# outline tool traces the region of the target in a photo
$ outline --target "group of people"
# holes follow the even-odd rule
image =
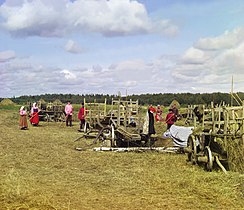
[[[33,102],[32,108],[31,106],[30,114],[29,118],[31,125],[36,126],[38,126],[39,122],[39,114],[40,110],[35,102],[34,104]],[[25,106],[21,106],[20,110],[19,111],[20,117],[19,124],[19,128],[22,130],[27,130],[28,128],[28,119],[27,112],[25,108]],[[66,126],[72,126],[72,121],[73,121],[72,117],[73,113],[73,106],[72,106],[70,101],[69,100],[66,106],[65,107],[65,111],[64,109],[65,115]],[[85,125],[85,117],[86,113],[84,105],[84,103],[82,103],[82,107],[80,109],[78,114],[78,118],[80,121],[80,130],[82,130]]]
[[[66,126],[70,126],[71,128],[72,124],[73,108],[73,106],[72,106],[70,101],[69,100],[66,106],[65,105],[65,110]],[[84,128],[85,124],[85,116],[87,115],[87,111],[85,110],[84,103],[82,103],[82,105],[80,109],[79,110],[78,114],[78,118],[80,121],[80,128],[79,132],[80,131]]]
[[[33,104],[30,111],[30,119],[29,117],[30,123],[34,126],[38,126],[39,122],[39,117],[38,112],[39,114],[39,109],[36,103],[33,103]],[[27,116],[27,112],[24,106],[21,106],[20,111],[19,109],[20,118],[19,122],[19,126],[21,130],[27,130],[28,128]]]
[[[177,120],[179,113],[175,103],[169,110],[168,114],[166,115],[166,119],[164,120],[162,115],[163,111],[159,104],[155,109],[151,104],[148,109],[149,123],[149,134],[155,134],[154,123],[154,117],[156,121],[156,122],[160,122],[164,121],[167,125],[167,129],[169,129]],[[32,107],[30,111],[30,119],[29,117],[30,123],[34,126],[38,126],[39,122],[39,111],[40,111],[36,103],[33,103]],[[19,124],[20,130],[24,130],[28,129],[27,116],[27,111],[26,111],[24,106],[22,106],[19,111],[20,117]],[[69,100],[64,110],[65,114],[65,118],[66,126],[72,126],[73,107],[70,101]],[[80,109],[79,108],[78,116],[77,116],[80,121],[80,127],[79,131],[81,131],[85,126],[85,118],[87,114],[87,110],[86,110],[83,102],[82,105]],[[155,113],[155,118],[154,116]]]
[[[166,118],[164,121],[162,114],[163,114],[163,110],[162,110],[160,105],[157,105],[157,108],[154,108],[151,103],[148,109],[149,119],[149,123],[151,120],[151,124],[152,126],[154,122],[154,112],[155,114],[155,118],[156,122],[165,122],[167,125],[167,129],[168,129],[177,121],[179,114],[178,108],[177,108],[176,104],[173,104],[171,108],[169,108],[169,111],[166,116]],[[150,122],[149,125],[149,133],[155,134],[154,128],[155,127],[151,126],[151,130],[150,127]]]

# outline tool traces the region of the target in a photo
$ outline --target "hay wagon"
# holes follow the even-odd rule
[[[107,142],[109,146],[126,147],[133,145],[134,146],[148,146],[153,144],[156,139],[148,135],[143,133],[143,121],[140,113],[139,112],[139,106],[138,101],[126,100],[120,100],[122,99],[115,100],[113,99],[111,104],[109,105],[106,104],[106,99],[104,103],[85,103],[87,115],[86,116],[86,124],[84,130],[84,134],[85,138],[92,137],[96,138],[94,142],[99,141]],[[107,111],[108,106],[111,108]]]
[[[52,102],[47,103],[45,102],[39,101],[38,100],[37,105],[39,108],[39,120],[42,121],[48,121],[46,122],[56,121],[54,122],[63,121],[61,122],[65,121],[65,111],[64,113],[65,105],[61,103],[63,102],[56,102],[50,103]],[[29,109],[30,110],[32,106],[32,104],[30,103],[28,103]]]
[[[212,170],[215,163],[222,168],[222,170],[226,171],[226,167],[232,170],[239,171],[243,171],[244,169],[243,165],[244,147],[244,101],[241,102],[243,103],[238,106],[228,106],[224,104],[222,105],[216,106],[212,103],[210,107],[200,106],[192,106],[190,112],[191,113],[195,113],[190,115],[194,123],[194,130],[192,134],[188,137],[187,147],[184,151],[187,153],[188,159],[193,164],[203,164],[208,171]]]

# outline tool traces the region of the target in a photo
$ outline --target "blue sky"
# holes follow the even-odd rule
[[[0,0],[0,97],[8,97],[26,95],[35,95],[49,93],[64,93],[83,94],[92,93],[117,94],[120,90],[121,94],[162,93],[180,93],[185,92],[196,93],[231,92],[231,78],[234,77],[234,92],[244,91],[244,2],[240,0],[231,1],[225,0],[95,0]]]

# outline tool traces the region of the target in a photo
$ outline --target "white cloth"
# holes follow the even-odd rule
[[[189,136],[192,132],[194,127],[188,127],[172,125],[170,128],[170,129],[163,133],[163,138],[172,138],[173,142],[175,146],[184,147],[188,146],[187,145],[187,141]]]
[[[147,111],[146,114],[146,115],[144,119],[143,130],[143,132],[142,133],[146,135],[148,134],[149,124],[149,116]]]

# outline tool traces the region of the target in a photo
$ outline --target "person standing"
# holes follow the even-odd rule
[[[177,104],[173,104],[171,109],[172,109],[173,114],[174,113],[176,119],[174,120],[176,121],[179,115],[179,111],[176,105]]]
[[[150,135],[154,134],[152,135],[156,134],[154,124],[154,114],[156,111],[156,110],[151,104],[148,109],[149,124],[148,134]]]
[[[86,111],[87,111],[84,106],[84,103],[82,103],[82,107],[80,109],[78,113],[78,118],[80,121],[80,130],[78,131],[82,131],[83,127],[84,125],[85,127],[85,118],[87,114]]]
[[[161,122],[162,120],[162,114],[163,112],[160,106],[161,105],[158,105],[156,111],[156,115],[155,116],[156,122]]]
[[[25,109],[24,108],[26,107],[22,106],[19,111],[20,117],[19,123],[19,127],[21,130],[25,130],[28,129],[27,117],[27,113]]]
[[[166,121],[165,121],[167,124],[167,130],[170,129],[171,126],[175,123],[176,119],[176,117],[174,113],[173,114],[173,109],[169,109],[169,112],[166,117]]]
[[[38,109],[36,102],[34,102],[32,107],[31,110],[31,114],[30,121],[33,126],[38,126],[39,122],[39,113],[38,115],[39,111],[39,107]]]
[[[73,108],[70,101],[68,101],[67,105],[65,107],[66,121],[66,126],[70,126],[71,128],[72,124],[72,118]]]

